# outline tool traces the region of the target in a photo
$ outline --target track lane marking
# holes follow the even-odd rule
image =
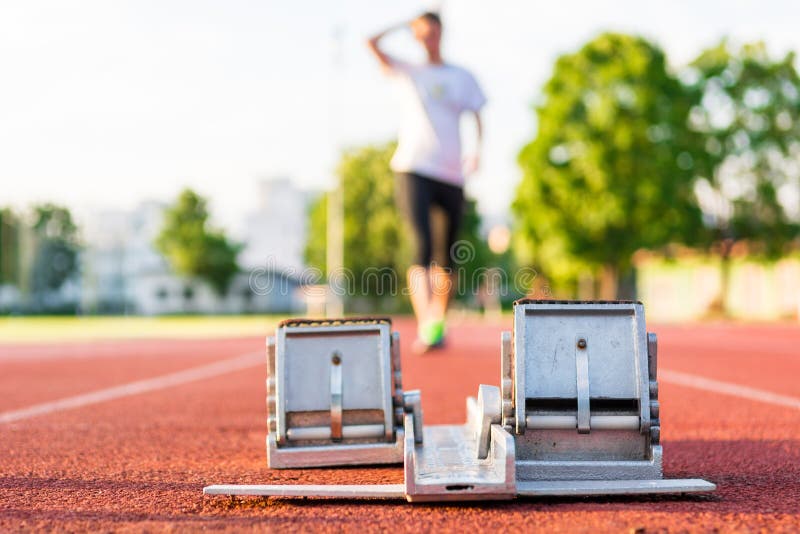
[[[58,343],[32,344],[28,345],[22,344],[8,343],[4,340],[0,340],[0,363],[27,363],[41,361],[69,361],[77,359],[95,359],[128,358],[136,357],[140,354],[149,357],[169,357],[184,356],[187,346],[193,349],[204,344],[195,341],[172,338],[148,338],[144,339],[131,339],[88,341],[67,341]],[[246,340],[246,336],[237,338],[208,338],[201,341],[223,342],[221,349],[225,350],[229,349],[226,342]],[[255,339],[263,342],[263,337]]]
[[[800,410],[800,399],[746,386],[716,380],[688,373],[664,369],[658,371],[658,380],[678,385],[741,398]]]
[[[151,378],[128,383],[92,392],[34,405],[26,408],[0,413],[0,424],[14,422],[52,413],[105,402],[116,399],[168,388],[222,375],[264,364],[263,352],[251,352],[232,358]]]
[[[262,352],[253,352],[209,364],[92,392],[35,405],[26,408],[0,413],[0,424],[14,422],[52,413],[76,408],[181,385],[234,372],[264,364]],[[800,410],[800,399],[732,383],[715,380],[687,373],[665,369],[658,371],[660,381],[697,389]]]

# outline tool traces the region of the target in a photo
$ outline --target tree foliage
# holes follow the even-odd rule
[[[503,256],[492,253],[486,241],[481,234],[482,219],[477,209],[477,201],[466,197],[465,202],[461,228],[458,238],[458,242],[454,245],[455,250],[450,251],[451,257],[451,267],[456,270],[458,276],[464,278],[461,284],[468,292],[462,295],[457,292],[453,297],[463,300],[468,300],[474,296],[470,293],[478,290],[477,286],[485,277],[486,269],[494,267],[507,267]],[[466,243],[467,249],[463,248]]]
[[[79,248],[77,227],[68,208],[48,203],[39,205],[33,207],[33,223],[32,227],[35,245],[33,262],[30,280],[30,289],[34,295],[41,296],[50,291],[58,290],[70,278],[78,273],[78,256]]]
[[[236,259],[242,245],[230,241],[221,230],[211,227],[208,220],[209,216],[206,199],[189,189],[185,189],[179,196],[174,204],[165,210],[162,229],[156,239],[155,246],[166,258],[172,269],[181,276],[202,278],[219,294],[225,294],[230,282],[239,269]]]
[[[20,218],[9,208],[0,208],[0,285],[4,284],[19,285],[20,247],[20,235],[22,230]]]
[[[787,242],[797,236],[799,210],[800,167],[797,162],[800,152],[800,80],[794,65],[795,56],[792,52],[777,60],[770,58],[763,43],[749,44],[733,50],[727,41],[723,41],[717,46],[703,51],[682,76],[693,101],[689,122],[691,129],[703,135],[704,141],[693,154],[698,181],[697,188],[700,201],[716,239],[732,241],[744,238],[758,244],[768,256],[777,256],[782,252]]]
[[[542,102],[536,108],[537,136],[520,151],[519,161],[524,174],[513,205],[516,222],[515,244],[522,258],[539,266],[557,286],[568,286],[584,273],[612,272],[615,278],[630,267],[632,254],[640,248],[657,248],[674,241],[693,243],[702,235],[702,220],[692,191],[691,147],[697,142],[685,125],[691,102],[679,82],[668,71],[663,51],[643,38],[617,34],[603,34],[576,52],[558,58],[551,79],[546,83]]]
[[[369,272],[382,269],[390,269],[395,273],[403,273],[408,263],[408,243],[394,199],[394,177],[389,165],[396,143],[389,143],[381,145],[369,145],[344,151],[336,172],[339,184],[343,189],[344,235],[344,267],[360,285],[362,280],[367,283],[366,292],[370,296],[377,293],[380,280],[377,276],[364,276]],[[329,194],[324,194],[311,206],[309,217],[309,239],[306,246],[306,262],[326,273],[327,219],[327,209]]]

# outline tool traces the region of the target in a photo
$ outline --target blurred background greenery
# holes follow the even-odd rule
[[[510,239],[492,239],[470,198],[461,239],[469,243],[473,254],[459,265],[461,276],[479,280],[490,268],[506,274],[506,286],[491,296],[492,306],[506,305],[520,296],[571,298],[645,298],[658,303],[696,285],[702,288],[681,301],[684,308],[695,308],[692,317],[736,314],[747,291],[772,292],[774,303],[764,318],[795,316],[800,305],[800,262],[800,84],[792,53],[773,58],[762,42],[733,47],[726,39],[710,49],[698,51],[695,61],[674,68],[658,45],[634,34],[604,33],[555,60],[550,77],[540,92],[531,87],[536,134],[517,153],[522,175],[511,208]],[[360,283],[346,295],[346,311],[407,312],[407,301],[400,295],[410,254],[409,235],[394,205],[394,180],[388,165],[394,142],[354,146],[343,151],[336,174],[343,205],[344,266]],[[48,300],[52,292],[72,283],[79,287],[82,245],[79,230],[66,206],[40,203],[24,213],[7,208],[0,210],[0,285],[16,290],[21,298],[3,313],[88,313],[77,300]],[[188,188],[166,209],[161,229],[153,244],[177,277],[200,280],[224,297],[241,268],[236,260],[242,246],[209,222],[206,199]],[[329,192],[310,202],[304,256],[314,273],[297,284],[323,284],[328,273],[326,259]],[[456,296],[462,308],[486,308],[486,283],[470,286]],[[378,276],[367,275],[384,269],[398,274],[390,292]],[[512,283],[513,273],[524,268],[536,270],[523,286]],[[665,304],[663,318],[681,318],[681,312]]]

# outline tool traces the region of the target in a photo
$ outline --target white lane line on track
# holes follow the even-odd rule
[[[209,364],[134,382],[75,396],[31,406],[26,408],[0,413],[0,424],[14,422],[52,413],[104,402],[116,399],[168,388],[196,381],[214,377],[265,364],[263,353],[259,352],[252,352],[228,359]]]
[[[210,364],[92,392],[36,405],[21,409],[0,413],[0,424],[13,422],[48,414],[176,386],[262,365],[264,361],[262,352],[253,352]],[[658,373],[660,381],[688,387],[791,408],[800,410],[800,399],[745,386],[711,379],[683,372],[661,369]]]
[[[125,357],[131,357],[135,355],[164,358],[179,356],[185,356],[187,348],[193,349],[202,345],[196,340],[184,340],[176,338],[154,338],[140,339],[132,338],[115,340],[53,342],[42,345],[21,345],[9,344],[4,341],[0,340],[0,364],[8,362],[17,363],[29,363],[33,361],[72,360],[73,359],[103,359]],[[220,350],[227,350],[224,345]]]
[[[781,406],[800,410],[800,399],[774,393],[768,391],[702,377],[697,375],[664,369],[658,371],[658,380],[669,383],[707,391]]]

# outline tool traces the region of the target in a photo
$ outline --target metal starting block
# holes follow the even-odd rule
[[[596,302],[519,300],[515,303],[513,333],[502,333],[500,386],[480,385],[477,398],[467,398],[467,424],[423,426],[419,391],[402,392],[398,336],[387,319],[352,319],[333,321],[283,321],[267,345],[268,464],[273,468],[396,463],[404,462],[403,485],[220,485],[203,488],[206,495],[308,496],[358,498],[404,498],[410,501],[501,500],[524,496],[574,496],[703,492],[716,490],[716,485],[699,479],[663,480],[657,375],[657,339],[646,331],[642,303],[622,301]]]
[[[282,468],[399,463],[403,461],[404,440],[403,421],[406,408],[414,414],[414,418],[421,430],[422,418],[419,391],[403,393],[402,389],[398,333],[391,332],[391,321],[385,318],[355,318],[335,321],[289,320],[279,324],[275,337],[267,339],[267,398],[268,420],[267,451],[268,465],[272,468]]]

